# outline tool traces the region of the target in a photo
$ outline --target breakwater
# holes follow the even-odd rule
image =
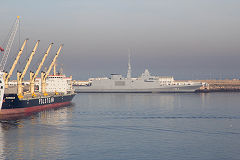
[[[206,83],[206,85],[202,87],[197,91],[200,92],[240,92],[240,80],[238,79],[233,79],[231,80],[227,79],[225,80],[192,80],[194,81],[203,82],[201,83]]]

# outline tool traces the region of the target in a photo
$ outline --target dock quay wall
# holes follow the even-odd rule
[[[193,81],[200,82],[208,84],[204,86],[197,91],[200,92],[240,92],[240,80],[238,79],[233,79],[231,80],[228,79],[224,80],[191,80]]]

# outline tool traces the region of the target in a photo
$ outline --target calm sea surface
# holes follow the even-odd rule
[[[196,159],[203,160],[240,159],[240,93],[188,93],[186,94],[77,94],[73,100],[74,105],[54,110],[41,112],[18,120],[4,121],[0,121],[0,159],[72,159],[95,160],[123,160],[130,159],[151,160],[160,159],[189,160]]]

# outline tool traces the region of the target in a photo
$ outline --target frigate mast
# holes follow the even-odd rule
[[[130,54],[129,52],[128,59],[128,66],[127,79],[131,79],[131,67],[130,58]]]

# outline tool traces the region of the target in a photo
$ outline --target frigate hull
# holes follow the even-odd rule
[[[200,84],[185,86],[176,86],[178,87],[173,86],[169,86],[152,88],[119,88],[121,87],[114,88],[110,88],[85,86],[75,86],[75,92],[78,93],[189,93],[194,92],[199,89],[202,85],[202,84],[198,83]]]

